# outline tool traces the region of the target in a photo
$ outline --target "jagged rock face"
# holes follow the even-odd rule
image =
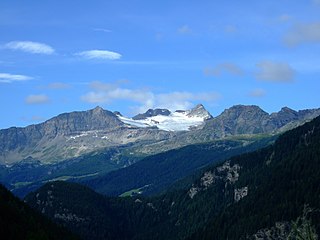
[[[240,201],[240,200],[248,195],[248,186],[245,187],[237,189],[234,189],[234,201],[236,202]]]
[[[268,123],[269,127],[274,128],[279,128],[287,124],[292,121],[298,121],[301,117],[304,114],[299,114],[299,113],[287,107],[285,107],[280,110],[280,111],[276,113],[272,113],[270,116],[270,119]]]
[[[226,161],[223,165],[216,167],[213,171],[209,171],[204,173],[200,180],[200,183],[197,185],[193,184],[191,188],[189,189],[188,194],[191,199],[193,199],[197,193],[207,190],[210,186],[214,185],[215,183],[219,181],[224,183],[226,188],[227,184],[232,185],[238,181],[239,177],[240,167],[238,164],[230,165],[230,161]],[[247,196],[248,192],[248,187],[245,187],[243,191],[239,200],[244,197]]]
[[[206,110],[202,104],[199,104],[197,105],[189,111],[188,110],[187,116],[192,117],[200,117],[206,120],[211,119],[212,117],[210,113]]]
[[[208,120],[203,130],[205,132],[210,132],[215,137],[223,137],[241,134],[253,134],[270,133],[275,132],[281,128],[291,123],[300,124],[306,120],[310,120],[316,116],[320,115],[320,109],[304,110],[298,112],[286,107],[281,109],[279,112],[270,114],[267,113],[257,106],[252,106],[236,105],[226,110],[220,115],[215,118]]]
[[[149,110],[142,114],[139,114],[133,117],[132,119],[137,120],[142,120],[147,118],[150,117],[161,115],[166,116],[168,116],[172,113],[169,110],[165,109],[149,109]]]
[[[88,111],[80,112],[65,113],[51,119],[43,123],[22,128],[13,127],[8,129],[0,130],[0,163],[4,163],[8,164],[19,161],[30,156],[41,160],[45,159],[49,161],[52,158],[62,158],[61,160],[78,155],[82,153],[94,150],[94,146],[99,147],[109,145],[113,137],[120,141],[117,134],[124,135],[124,125],[116,115],[97,106],[96,108]],[[85,139],[84,143],[76,142],[78,136],[92,135],[92,139]],[[110,140],[102,139],[107,136],[97,136],[100,132],[108,133]]]
[[[79,112],[65,113],[51,119],[43,123],[35,125],[31,125],[25,128],[18,128],[14,127],[8,129],[0,130],[0,151],[2,152],[11,150],[28,145],[36,144],[43,138],[47,139],[52,139],[60,135],[65,136],[76,132],[118,128],[124,125],[114,114],[99,107],[95,108],[95,109],[83,112]]]
[[[251,236],[247,236],[246,239],[249,240],[271,240],[275,239],[280,240],[286,240],[288,239],[291,227],[291,224],[288,222],[277,222],[275,225],[270,228],[267,228],[259,230],[256,234],[254,234]]]
[[[205,127],[206,130],[213,130],[213,134],[219,137],[224,137],[229,135],[244,134],[252,134],[264,132],[264,130],[261,123],[266,120],[270,115],[264,111],[256,106],[249,106],[237,105],[226,110],[219,116],[208,121]]]
[[[43,128],[44,134],[48,136],[48,135],[55,136],[59,134],[66,135],[74,132],[87,131],[106,129],[121,127],[123,124],[117,117],[116,115],[110,112],[99,107],[97,107],[91,110],[83,112],[75,112],[62,114],[57,117],[51,119],[42,124],[41,128]]]

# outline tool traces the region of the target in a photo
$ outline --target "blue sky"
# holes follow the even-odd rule
[[[250,104],[258,105],[269,113],[279,111],[284,105],[295,109],[318,108],[320,100],[320,0],[276,0],[264,1],[252,0],[238,1],[234,0],[218,1],[196,0],[158,1],[137,0],[97,1],[55,1],[49,0],[35,1],[1,0],[0,5],[0,94],[1,108],[0,129],[12,126],[24,126],[41,122],[63,112],[86,110],[98,105],[112,111],[116,110],[128,116],[145,111],[149,108],[187,109],[198,103],[202,103],[215,116],[235,104]]]

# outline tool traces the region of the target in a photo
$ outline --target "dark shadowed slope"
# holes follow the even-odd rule
[[[37,213],[24,203],[20,200],[12,195],[6,188],[0,185],[0,233],[1,239],[16,239],[14,240],[37,239],[52,240],[69,239],[78,239],[78,237],[74,236],[66,230],[59,227],[51,222],[43,216]]]

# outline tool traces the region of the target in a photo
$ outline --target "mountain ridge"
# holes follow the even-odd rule
[[[140,123],[144,126],[131,124],[124,121],[124,117],[99,107],[89,110],[61,114],[42,123],[21,128],[14,127],[0,130],[0,163],[9,165],[29,157],[38,159],[43,163],[49,163],[62,161],[66,159],[108,147],[123,146],[127,144],[136,145],[135,150],[137,154],[151,154],[191,144],[209,141],[241,134],[271,134],[281,131],[287,130],[315,117],[320,115],[320,109],[312,109],[296,111],[288,108],[283,108],[277,113],[268,114],[257,106],[236,105],[224,111],[219,115],[213,118],[203,105],[199,104],[189,111],[175,111],[175,117],[170,120],[161,119],[165,127],[161,130],[157,126],[161,125],[157,119],[149,118],[148,123]],[[160,117],[168,117],[161,114]]]
[[[315,234],[320,232],[319,171],[320,116],[312,121],[281,135],[274,144],[263,149],[233,157],[222,163],[212,165],[202,170],[191,183],[186,184],[183,188],[167,192],[159,196],[148,198],[137,196],[129,198],[116,198],[104,197],[93,192],[94,197],[93,201],[86,199],[83,193],[87,187],[66,183],[58,182],[47,184],[35,192],[28,195],[26,199],[27,203],[40,211],[44,209],[47,216],[56,221],[63,221],[64,225],[79,232],[83,232],[86,239],[90,238],[91,226],[101,226],[95,229],[94,234],[103,233],[114,225],[117,226],[116,232],[111,232],[113,239],[194,239],[226,239],[235,240],[256,239],[263,233],[267,238],[274,227],[279,228],[285,226],[285,231],[272,232],[272,236],[276,239],[295,239],[295,226],[300,228],[307,224],[309,230]],[[310,210],[307,223],[299,221],[307,204]],[[86,219],[86,222],[79,222],[74,218],[59,218],[68,215]],[[110,215],[115,209],[119,215],[115,219]],[[74,206],[89,206],[94,209],[82,209]],[[95,211],[104,216],[105,220],[95,216]],[[68,197],[69,192],[75,192],[77,197]],[[100,202],[95,207],[95,202]]]

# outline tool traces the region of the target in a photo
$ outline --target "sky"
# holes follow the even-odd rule
[[[275,112],[286,106],[296,110],[320,107],[320,0],[271,0],[267,1],[251,0],[238,1],[196,0],[155,1],[145,0],[94,0],[86,1],[36,0],[32,1],[18,0],[0,0],[0,102],[1,106],[0,129],[16,126],[20,127],[42,122],[61,113],[86,110],[99,106],[111,111],[119,111],[124,115],[130,117],[138,113],[144,112],[150,108],[188,109],[201,102],[213,116],[217,116],[225,109],[237,104],[257,105],[269,113]]]

